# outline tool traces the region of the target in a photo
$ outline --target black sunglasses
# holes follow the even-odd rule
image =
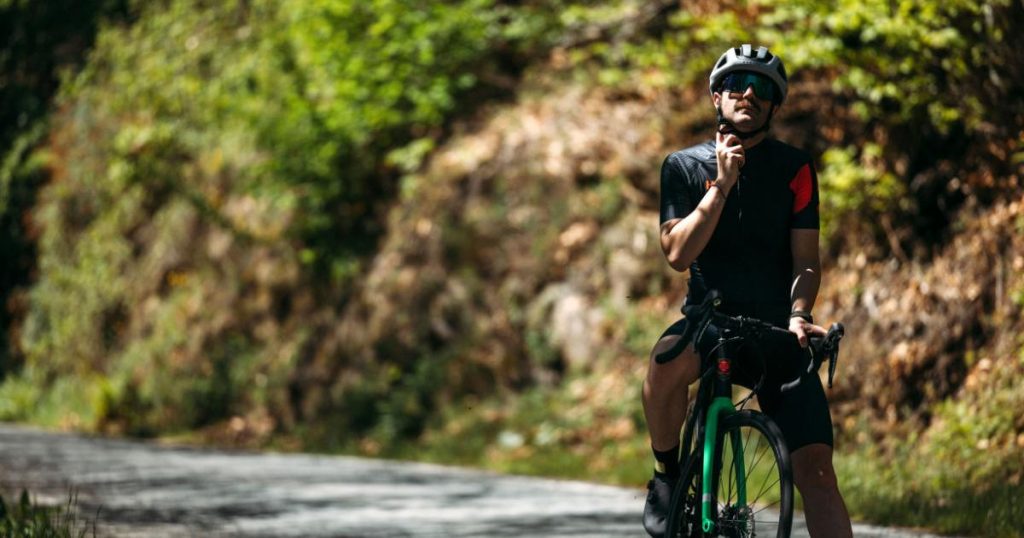
[[[777,94],[777,89],[775,84],[772,80],[765,76],[754,72],[735,72],[727,75],[722,81],[720,85],[720,90],[732,93],[744,93],[748,87],[753,87],[754,93],[759,99],[766,100],[775,101]]]

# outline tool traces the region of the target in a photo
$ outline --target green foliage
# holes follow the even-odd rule
[[[1024,397],[1018,382],[1024,369],[1024,346],[1013,356],[997,361],[986,359],[987,365],[973,368],[972,380],[957,398],[944,401],[935,407],[930,427],[923,433],[912,433],[909,438],[884,438],[879,443],[863,444],[838,458],[837,467],[849,503],[861,516],[876,521],[911,526],[926,526],[948,533],[1008,537],[1023,537],[1024,514],[1018,502],[1024,492],[1024,462],[1019,455],[1024,442],[1024,422],[1019,411],[1024,405]]]
[[[309,178],[311,195],[299,198],[302,213],[314,216],[306,226],[317,256],[337,257],[332,251],[358,248],[362,237],[373,238],[373,202],[395,190],[380,173],[382,165],[392,162],[407,170],[414,169],[432,145],[445,119],[455,108],[457,99],[477,84],[477,72],[487,74],[488,45],[501,37],[490,0],[475,0],[457,3],[431,2],[410,10],[405,2],[383,0],[366,3],[333,0],[313,2],[285,2],[280,9],[280,29],[285,41],[277,46],[289,50],[287,69],[295,73],[303,117],[299,132],[270,123],[265,145],[281,150],[272,163],[281,178]],[[336,244],[339,228],[346,241]]]
[[[822,235],[827,238],[832,237],[839,228],[840,219],[851,216],[870,221],[879,215],[898,208],[897,202],[904,195],[905,187],[892,172],[886,171],[882,158],[882,148],[876,144],[867,144],[861,148],[851,146],[826,150],[822,157],[823,167],[819,173]]]
[[[644,428],[639,404],[640,379],[636,378],[637,372],[605,371],[600,373],[568,376],[564,385],[554,390],[543,387],[533,387],[512,397],[466,398],[453,403],[431,426],[416,445],[399,445],[380,454],[387,457],[405,457],[451,464],[475,465],[502,472],[604,481],[608,483],[634,485],[649,477],[650,448],[645,435],[637,433]]]
[[[835,92],[850,99],[850,106],[866,122],[880,122],[891,126],[904,121],[920,121],[945,131],[953,122],[963,122],[970,130],[995,119],[989,112],[992,98],[1009,95],[1020,82],[1004,77],[999,68],[1010,74],[1016,70],[1000,52],[1007,46],[1009,19],[998,17],[1011,9],[1009,0],[940,2],[925,0],[905,0],[898,2],[843,0],[807,0],[781,2],[774,0],[752,0],[738,3],[744,8],[702,13],[681,10],[671,18],[673,30],[655,40],[641,38],[617,48],[600,42],[577,54],[578,63],[597,61],[607,70],[660,72],[640,79],[605,73],[604,78],[622,80],[628,86],[670,87],[695,82],[706,77],[715,59],[728,47],[745,42],[764,44],[783,57],[794,80],[807,80],[815,73],[829,74]]]
[[[39,122],[15,140],[0,166],[0,252],[4,253],[5,263],[0,266],[0,306],[0,327],[7,329],[23,310],[22,295],[14,290],[26,284],[35,262],[35,251],[28,238],[27,222],[22,218],[25,211],[35,200],[35,196],[43,177],[40,159],[27,158],[32,146],[42,138],[46,131],[45,123]],[[4,330],[0,333],[0,380],[19,367],[21,358],[9,341],[12,331]]]
[[[58,0],[43,2],[0,0],[0,104],[0,247],[4,260],[0,268],[0,380],[21,366],[22,358],[10,336],[17,333],[9,329],[24,313],[23,295],[17,290],[27,284],[34,268],[36,255],[25,215],[35,203],[37,192],[44,179],[38,156],[33,150],[45,139],[48,127],[46,119],[52,97],[58,88],[60,71],[76,68],[81,64],[102,20],[121,20],[128,15],[125,2],[117,0]]]
[[[487,14],[491,0],[474,0],[457,3],[430,3],[414,10],[395,0],[378,0],[371,2],[341,2],[334,0],[322,0],[311,2],[292,2],[286,6],[288,38],[295,50],[296,68],[305,74],[305,96],[313,101],[328,130],[360,147],[391,127],[420,128],[437,125],[454,106],[454,97],[475,83],[474,75],[460,70],[476,61],[496,30]],[[378,144],[390,145],[391,140],[378,140]]]
[[[0,416],[144,435],[199,427],[255,409],[268,409],[281,424],[323,419],[314,437],[330,444],[339,436],[373,430],[387,439],[415,436],[441,400],[437,388],[474,340],[468,313],[445,307],[464,342],[441,349],[423,320],[402,325],[404,343],[368,342],[356,350],[324,344],[334,310],[344,308],[385,224],[380,217],[395,193],[398,174],[414,172],[443,136],[452,115],[471,112],[476,103],[508,90],[523,57],[542,53],[566,25],[583,24],[579,18],[564,21],[544,3],[495,6],[490,0],[420,3],[412,10],[407,2],[211,2],[175,0],[138,7],[134,24],[103,26],[87,67],[66,78],[44,151],[33,154],[53,176],[33,212],[38,232],[39,278],[27,295],[18,349],[27,358],[21,374],[0,387]],[[472,262],[480,231],[447,234],[445,252]],[[493,387],[496,374],[484,366],[459,365],[468,386]],[[377,357],[382,367],[361,371],[359,387],[331,379],[357,366],[364,353]],[[458,285],[424,277],[422,295],[432,296],[431,282],[448,291]],[[500,234],[506,221],[482,215],[487,233]],[[484,284],[472,270],[461,283],[476,293]],[[346,416],[338,420],[332,406],[341,406]],[[306,372],[319,370],[315,383]]]
[[[878,227],[878,211],[887,210],[895,225],[927,222],[918,215],[936,203],[930,190],[918,196],[908,186],[918,168],[940,159],[965,159],[960,153],[935,153],[943,144],[963,148],[963,137],[981,137],[997,131],[999,136],[1014,137],[1024,119],[1024,105],[1014,97],[1024,91],[1024,74],[1014,58],[1021,45],[1014,25],[1020,23],[1020,13],[1009,0],[939,2],[931,0],[874,1],[844,0],[802,0],[798,1],[748,0],[717,10],[681,10],[670,18],[671,30],[655,37],[643,35],[613,43],[602,41],[570,52],[577,72],[589,81],[644,95],[653,90],[705,85],[711,66],[724,49],[740,43],[765,44],[784,59],[792,82],[809,82],[810,92],[796,94],[783,109],[797,107],[795,100],[821,102],[818,92],[827,91],[840,108],[822,111],[817,118],[821,123],[837,125],[827,143],[820,134],[811,151],[824,154],[825,168],[820,175],[823,187],[838,189],[826,197],[826,237],[840,228],[835,223],[865,215]]]
[[[0,495],[0,535],[12,538],[84,538],[89,530],[88,522],[79,520],[76,512],[77,496],[74,492],[70,493],[67,504],[62,507],[45,507],[33,503],[27,490],[23,490],[16,503],[9,506]],[[95,523],[92,525],[91,537],[96,535]]]
[[[1024,443],[1024,421],[1018,411],[1024,403],[1024,395],[1018,390],[1016,373],[1023,369],[1008,366],[983,375],[996,376],[1002,379],[989,383],[986,392],[967,398],[943,402],[936,410],[937,429],[927,440],[930,460],[945,469],[957,468],[956,476],[948,476],[946,480],[980,485],[1007,479],[1015,480],[1019,485],[1024,479],[1024,462],[1015,457]],[[970,466],[964,467],[962,462],[971,462]],[[1024,357],[1024,349],[1020,355]]]
[[[960,460],[953,466],[942,467],[922,458],[921,453],[910,449],[887,453],[866,447],[856,453],[836,456],[836,469],[844,495],[854,517],[892,525],[926,527],[945,533],[999,537],[1021,537],[1021,513],[1018,501],[1022,493],[1022,485],[1007,483],[1005,474],[992,475],[979,482],[965,480],[958,474],[965,462]],[[1002,465],[1020,458],[1011,458],[1000,460]]]
[[[142,7],[134,25],[103,27],[86,69],[66,80],[44,158],[55,179],[40,194],[37,208],[39,277],[29,294],[20,347],[26,357],[25,377],[45,387],[69,381],[86,399],[74,423],[87,429],[108,423],[138,433],[198,427],[253,407],[288,401],[286,382],[252,385],[252,377],[286,379],[311,332],[297,329],[288,289],[298,286],[323,289],[322,305],[345,300],[383,225],[375,216],[392,195],[397,169],[414,170],[433,146],[444,124],[481,76],[494,72],[489,45],[503,38],[490,1],[436,2],[411,9],[404,2],[205,2],[178,0]],[[49,391],[28,389],[14,379],[0,390],[13,397],[2,411],[7,418],[44,414],[51,423],[67,419],[49,409],[71,409]]]
[[[899,121],[909,121],[932,126],[946,133],[953,123],[961,123],[973,132],[984,121],[999,121],[990,114],[993,97],[1012,91],[1012,82],[1001,78],[997,71],[1009,61],[1000,54],[1006,40],[1006,21],[994,18],[1010,8],[1009,0],[933,2],[918,0],[905,0],[898,2],[861,2],[841,0],[837,2],[760,2],[773,10],[761,39],[778,44],[779,53],[794,58],[797,67],[837,69],[834,89],[854,97],[852,108],[865,121],[879,121],[891,125]],[[793,31],[797,21],[805,21],[799,33]],[[808,41],[793,34],[819,36]]]

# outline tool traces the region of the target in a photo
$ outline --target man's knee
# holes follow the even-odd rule
[[[837,481],[832,463],[832,448],[824,444],[812,444],[794,451],[791,456],[794,482],[798,489],[802,491],[815,490],[832,490],[837,488]]]

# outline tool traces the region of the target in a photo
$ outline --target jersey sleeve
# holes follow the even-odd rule
[[[670,220],[685,217],[695,209],[699,200],[692,191],[690,180],[685,173],[677,155],[673,154],[667,157],[663,163],[661,170],[660,191],[660,220],[662,224]]]
[[[790,190],[794,193],[793,202],[791,228],[796,229],[820,229],[818,183],[815,169],[809,161],[799,169],[789,184]]]

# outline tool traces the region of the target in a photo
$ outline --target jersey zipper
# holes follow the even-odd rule
[[[738,208],[737,217],[737,228],[740,233],[739,236],[742,241],[743,233],[742,225],[743,211],[743,203],[741,186],[745,179],[745,174],[740,173],[735,187],[736,195],[736,200]]]

